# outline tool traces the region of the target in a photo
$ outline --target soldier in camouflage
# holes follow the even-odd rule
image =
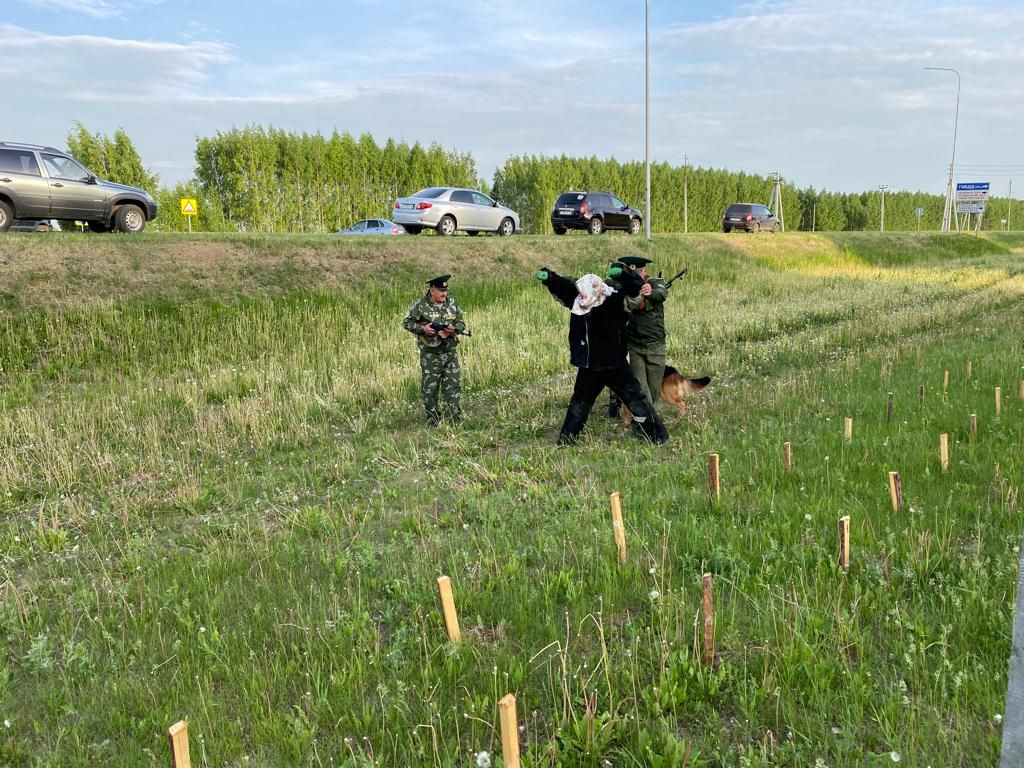
[[[458,332],[466,330],[463,314],[455,299],[448,292],[448,281],[452,275],[442,275],[428,281],[427,293],[412,305],[402,324],[403,328],[417,336],[420,355],[422,397],[427,419],[431,425],[438,425],[443,417],[456,421],[461,418],[461,384],[460,367],[457,350]],[[431,323],[446,324],[446,328],[438,331],[431,327]]]
[[[626,256],[618,260],[629,268],[637,272],[645,281],[638,296],[626,298],[624,306],[630,317],[626,330],[626,339],[630,367],[652,405],[659,400],[666,362],[667,351],[664,306],[668,293],[664,279],[648,276],[647,266],[652,260],[639,256]],[[609,401],[609,416],[618,416],[620,404],[613,393]]]

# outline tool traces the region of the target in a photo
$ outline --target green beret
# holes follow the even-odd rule
[[[619,262],[633,268],[640,268],[652,263],[652,260],[641,256],[625,256],[618,259]]]
[[[447,289],[448,285],[448,281],[451,277],[451,274],[445,274],[428,280],[427,282],[430,287],[441,288]]]

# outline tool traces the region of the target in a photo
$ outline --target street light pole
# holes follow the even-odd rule
[[[949,178],[947,188],[947,194],[942,223],[942,232],[950,232],[950,218],[956,215],[954,201],[954,174],[959,105],[961,77],[958,71],[952,68],[940,67],[923,67],[927,70],[945,71],[953,72],[957,78],[957,89],[952,158],[949,171]],[[959,220],[957,219],[957,229],[959,229]]]
[[[650,170],[650,88],[649,17],[649,0],[645,0],[645,180],[645,213],[644,217],[645,235],[646,240],[651,240],[651,193]]]

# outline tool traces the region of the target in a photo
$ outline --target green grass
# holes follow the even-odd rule
[[[649,245],[624,237],[408,238],[367,242],[327,237],[0,235],[0,628],[6,641],[0,668],[0,764],[16,766],[167,765],[167,726],[188,717],[194,766],[467,766],[483,750],[500,766],[497,700],[516,693],[526,766],[825,766],[903,765],[992,765],[998,758],[1019,553],[1024,331],[1019,321],[1024,237],[847,234],[659,237]],[[648,447],[596,412],[580,447],[553,447],[571,388],[566,346],[567,315],[530,276],[542,264],[577,274],[639,250],[669,275],[688,265],[667,306],[670,360],[686,372],[716,377],[683,421],[667,412],[671,444]],[[422,423],[414,342],[398,325],[427,277],[448,270],[474,336],[463,345],[465,423],[457,429],[428,430]],[[716,666],[702,666],[701,583],[704,572],[715,574]],[[449,645],[437,604],[436,577],[451,576],[465,641]],[[630,557],[618,566],[607,502],[612,490],[622,494]],[[852,518],[852,566],[847,574],[836,567],[837,518]],[[705,467],[711,451],[721,456],[722,497],[710,504]],[[906,509],[893,513],[886,482],[889,470],[901,472]],[[940,472],[937,439],[950,435],[952,467]],[[793,443],[794,471],[781,471],[784,441]],[[854,418],[854,440],[843,442],[843,418]],[[895,419],[886,422],[886,393],[894,393]],[[994,387],[1002,387],[1002,415],[994,416]],[[978,436],[966,434],[970,413],[978,414]]]

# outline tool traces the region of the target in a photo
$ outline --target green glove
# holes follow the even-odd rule
[[[623,265],[617,262],[612,263],[607,272],[607,277],[612,278],[616,278],[620,277],[623,273],[624,269]]]
[[[536,278],[542,282],[545,282],[549,276],[549,272],[545,269],[542,268],[536,272]]]

